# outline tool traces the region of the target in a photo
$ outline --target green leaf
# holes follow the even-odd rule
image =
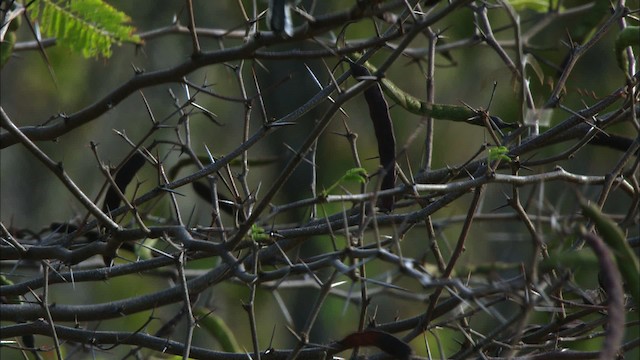
[[[541,270],[547,271],[559,268],[570,268],[574,270],[581,268],[593,268],[598,266],[598,261],[593,252],[587,251],[572,251],[568,252],[563,252],[552,254],[547,258],[543,259],[540,263]]]
[[[477,112],[467,106],[442,104],[431,103],[423,101],[404,91],[387,78],[382,78],[380,84],[385,95],[395,103],[410,112],[417,115],[424,116],[429,116],[435,119],[447,120],[485,126],[483,121],[477,116]],[[505,123],[497,117],[491,116],[492,121],[500,128],[514,127],[514,125]],[[377,68],[367,61],[363,65],[372,73],[377,72]],[[349,58],[355,62],[360,58],[361,54],[355,53]]]
[[[7,296],[6,299],[6,303],[11,304],[20,304],[21,302],[21,297],[19,296],[14,295],[12,296]],[[4,286],[7,285],[13,285],[14,283],[4,275],[0,275],[0,285]]]
[[[327,189],[322,192],[323,196],[327,195],[339,185],[345,182],[351,182],[366,183],[368,175],[366,169],[362,168],[352,168],[347,170],[345,174]]]
[[[348,170],[342,178],[342,181],[349,182],[356,182],[364,184],[367,180],[367,174],[366,169],[362,168],[353,168]]]
[[[265,230],[265,229],[255,224],[253,224],[249,232],[251,239],[255,242],[266,242],[271,240],[271,236]]]
[[[640,266],[639,261],[626,239],[626,237],[617,223],[607,216],[595,205],[580,199],[580,203],[584,215],[592,221],[605,243],[611,248],[619,270],[635,301],[638,302],[640,298]]]
[[[21,22],[21,15],[24,10],[23,6],[17,3],[13,3],[11,7],[5,13],[2,18],[4,22],[0,28],[0,70],[6,64],[11,57],[16,40],[16,31],[19,27]]]
[[[508,0],[509,4],[517,11],[528,10],[532,10],[540,13],[544,13],[549,11],[549,7],[550,3],[549,0]],[[557,0],[551,4],[555,7]]]
[[[199,317],[198,323],[212,335],[219,343],[223,351],[227,352],[236,353],[242,352],[241,346],[239,346],[233,333],[223,319],[204,308],[199,308],[194,310],[194,314]]]
[[[525,65],[529,65],[537,76],[540,83],[540,84],[544,84],[544,72],[542,68],[534,56],[530,54],[526,54],[524,57],[523,62],[524,60]]]
[[[132,20],[124,13],[119,11],[102,0],[77,0],[71,1],[37,0],[29,9],[31,17],[37,20],[40,24],[42,35],[55,37],[60,44],[69,48],[74,51],[82,54],[85,58],[98,57],[110,57],[112,53],[111,49],[114,44],[119,45],[123,42],[141,43],[139,36],[133,34],[135,28],[127,24]]]
[[[616,38],[615,43],[615,48],[618,65],[623,71],[626,71],[628,64],[628,60],[625,52],[625,48],[629,46],[636,45],[636,46],[640,44],[640,26],[628,26],[620,32]]]
[[[488,157],[489,161],[502,160],[506,161],[507,162],[511,162],[511,158],[507,155],[509,153],[509,149],[507,147],[503,146],[499,146],[497,147],[489,148],[489,155]]]
[[[0,44],[0,68],[4,67],[4,66],[10,59],[13,52],[13,48],[16,40],[16,36],[14,32],[10,32],[6,34],[4,40]]]
[[[134,248],[135,255],[140,259],[145,260],[152,259],[154,253],[152,249],[157,243],[159,239],[146,239],[141,243],[137,243]]]

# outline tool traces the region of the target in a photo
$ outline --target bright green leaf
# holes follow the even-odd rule
[[[253,224],[249,232],[251,239],[255,242],[265,242],[270,240],[271,236],[265,230],[265,229],[255,224]]]
[[[348,182],[346,181],[351,182],[366,183],[367,178],[367,174],[366,169],[362,168],[352,168],[351,170],[350,168],[342,178],[343,181]]]
[[[507,155],[509,153],[509,149],[507,147],[503,146],[497,146],[499,147],[494,147],[489,149],[489,155],[488,157],[489,161],[503,160],[504,161],[510,162],[511,158]]]
[[[80,53],[86,58],[102,56],[108,58],[112,53],[111,49],[114,44],[119,45],[123,42],[140,43],[140,37],[134,34],[135,28],[127,24],[132,20],[127,15],[101,0],[76,0],[72,1],[48,0],[37,0],[29,7],[30,15],[40,23],[42,35],[55,37],[60,44]]]
[[[322,192],[323,196],[326,196],[333,191],[336,187],[345,182],[351,182],[366,183],[368,174],[364,168],[352,168],[347,170],[345,174],[337,181],[333,184],[327,189]]]

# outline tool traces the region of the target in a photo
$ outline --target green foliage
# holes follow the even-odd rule
[[[7,9],[1,8],[3,13],[1,18],[3,23],[0,29],[0,70],[7,63],[12,54],[14,45],[16,41],[16,31],[19,27],[21,22],[21,15],[24,10],[24,8],[16,3],[13,3],[11,8]]]
[[[6,302],[10,304],[19,304],[22,302],[21,301],[20,297],[16,296],[8,296],[10,297],[6,297]],[[4,275],[0,275],[0,285],[12,285],[15,283],[9,279],[5,276]]]
[[[520,11],[527,9],[542,13],[549,11],[550,2],[554,9],[557,7],[557,0],[550,1],[548,0],[508,0],[509,3],[515,10]]]
[[[595,1],[589,11],[581,15],[579,23],[571,31],[572,40],[580,44],[584,44],[592,38],[600,24],[603,23],[610,13],[611,2],[607,1]]]
[[[14,32],[8,32],[5,37],[5,38],[0,44],[0,68],[6,64],[10,58],[12,54],[14,45],[16,40],[16,36]]]
[[[502,160],[506,161],[507,162],[511,162],[511,158],[507,155],[509,151],[508,147],[502,146],[496,146],[498,147],[493,147],[488,150],[489,154],[488,157],[489,161]]]
[[[617,264],[618,268],[630,291],[637,304],[640,297],[640,264],[632,249],[627,241],[624,233],[617,223],[608,216],[603,213],[596,205],[589,203],[580,198],[580,203],[584,215],[592,221],[604,241],[611,249]]]
[[[39,22],[42,35],[55,37],[60,44],[80,53],[86,58],[102,56],[108,58],[112,55],[111,46],[115,44],[119,45],[124,41],[139,43],[141,38],[133,34],[135,28],[126,24],[131,20],[128,16],[101,0],[75,0],[71,1],[37,0],[29,9],[31,17]]]
[[[598,27],[610,13],[611,2],[605,0],[601,1],[593,1],[592,5],[588,11],[582,13],[580,19],[579,23],[572,27],[570,30],[572,41],[582,44],[586,43],[593,35]],[[517,11],[531,10],[540,13],[545,13],[551,11],[558,11],[562,12],[564,8],[558,0],[508,0],[508,3]]]
[[[323,191],[323,195],[326,196],[334,189],[339,185],[345,182],[351,182],[366,183],[367,179],[367,174],[366,169],[362,168],[352,168],[347,171],[340,179],[333,184],[327,189]]]
[[[362,183],[362,184],[366,182],[367,173],[365,169],[363,168],[354,168],[347,170],[347,171],[341,180],[347,182],[355,182]]]
[[[262,243],[269,242],[271,238],[270,234],[269,233],[265,231],[265,229],[255,224],[254,223],[251,227],[251,228],[249,233],[251,238],[254,242]]]
[[[629,46],[636,45],[640,45],[640,26],[628,26],[619,33],[615,41],[616,55],[619,67],[625,72],[628,65],[628,60],[626,57],[625,48]]]
[[[477,117],[477,112],[469,107],[460,105],[439,104],[423,101],[417,98],[401,89],[390,80],[386,78],[382,78],[380,84],[385,95],[395,103],[411,113],[421,116],[429,116],[435,119],[449,120],[453,121],[478,124],[478,122],[473,122],[469,120]],[[363,65],[372,73],[377,73],[377,68],[367,61]],[[502,122],[496,117],[491,118],[500,128],[511,126]],[[355,63],[361,55],[356,52],[351,58]],[[483,127],[485,123],[480,123]]]
[[[569,268],[576,272],[582,269],[592,269],[597,268],[598,262],[593,252],[588,249],[583,251],[570,251],[553,253],[547,258],[543,259],[540,263],[540,268],[545,271],[561,268]]]
[[[235,353],[242,352],[242,348],[238,344],[234,334],[225,321],[220,317],[205,308],[198,308],[194,310],[194,314],[199,318],[198,323],[203,328],[217,340],[223,351]]]

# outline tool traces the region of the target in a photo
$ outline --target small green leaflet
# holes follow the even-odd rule
[[[363,184],[366,183],[367,177],[367,173],[365,169],[363,168],[354,168],[347,170],[347,171],[341,180],[347,182],[358,182]]]
[[[266,232],[265,229],[255,224],[253,224],[250,231],[249,232],[251,239],[255,242],[262,243],[270,241],[271,238],[269,233]]]
[[[497,146],[499,147],[494,147],[489,149],[489,155],[488,157],[489,161],[502,160],[509,162],[511,162],[511,158],[507,155],[509,153],[509,149],[507,147],[503,146]]]
[[[345,182],[357,182],[362,184],[366,183],[368,175],[366,169],[362,168],[352,168],[347,170],[345,174],[337,181],[333,184],[327,189],[323,191],[323,196],[326,196],[338,186]]]

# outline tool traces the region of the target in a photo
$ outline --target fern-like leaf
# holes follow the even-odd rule
[[[119,45],[123,42],[129,42],[140,43],[140,38],[133,34],[135,28],[129,25],[130,19],[127,15],[101,0],[73,0],[69,1],[51,0],[37,0],[29,9],[31,17],[40,23],[40,29],[43,35],[55,37],[60,44],[80,53],[86,58],[102,56],[108,58],[113,54],[111,48],[113,44]]]

